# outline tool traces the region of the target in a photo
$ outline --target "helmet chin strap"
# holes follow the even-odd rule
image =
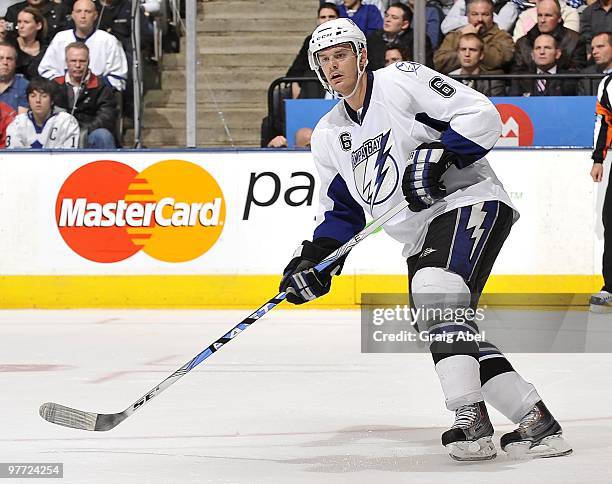
[[[368,64],[368,60],[366,60],[365,65],[364,63],[363,69],[359,69],[359,63],[361,59],[361,54],[359,57],[357,70],[358,74],[357,80],[356,81],[355,86],[349,95],[345,96],[341,94],[334,90],[334,91],[339,99],[343,100],[347,100],[353,96],[354,96],[356,92],[360,82],[362,75],[363,75]]]

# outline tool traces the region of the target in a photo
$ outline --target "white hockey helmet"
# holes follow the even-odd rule
[[[367,44],[365,35],[357,25],[351,20],[347,18],[338,18],[324,23],[317,27],[313,33],[309,45],[308,56],[310,68],[315,71],[324,88],[329,92],[333,94],[333,90],[327,81],[319,63],[316,53],[321,50],[341,44],[347,43],[351,44],[353,50],[357,56],[357,66],[360,77],[364,69],[360,71],[359,66],[361,62],[362,54],[362,50]]]

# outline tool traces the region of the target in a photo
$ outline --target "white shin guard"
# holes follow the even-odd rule
[[[465,355],[456,355],[444,358],[437,363],[435,368],[438,375],[445,398],[445,402],[448,409],[452,411],[456,410],[462,406],[478,402],[483,400],[483,395],[481,391],[480,376],[480,369],[478,361],[471,356]]]
[[[526,382],[515,370],[497,375],[485,383],[482,387],[482,393],[486,402],[495,408],[506,417],[514,423],[518,423],[533,407],[541,398],[532,383]]]
[[[467,308],[470,304],[470,290],[461,276],[451,271],[442,268],[432,267],[426,267],[419,270],[414,274],[411,285],[413,301],[417,307],[426,307],[433,302],[444,307],[455,308]],[[453,411],[462,406],[478,402],[483,400],[480,382],[480,370],[479,363],[473,356],[463,355],[452,355],[439,360],[435,367],[438,375],[445,398],[447,408]],[[429,328],[430,321],[419,322],[419,325],[423,324],[423,329]]]

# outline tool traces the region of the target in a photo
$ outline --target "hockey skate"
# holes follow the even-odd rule
[[[442,443],[447,449],[451,458],[460,461],[474,461],[489,460],[496,457],[496,450],[491,438],[494,432],[494,430],[489,418],[485,403],[481,401],[473,404],[463,406],[456,410],[455,415],[455,421],[452,428],[442,434]]]
[[[525,458],[552,457],[567,455],[572,452],[571,446],[563,439],[561,427],[540,399],[527,415],[522,418],[517,429],[512,432],[503,435],[500,442],[501,448],[508,454],[510,458],[519,459]]]
[[[612,312],[612,294],[606,290],[602,289],[601,291],[595,294],[590,297],[590,311],[594,313],[605,313]]]

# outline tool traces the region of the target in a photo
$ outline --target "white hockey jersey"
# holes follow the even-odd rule
[[[440,140],[449,150],[461,156],[456,166],[451,166],[442,178],[447,190],[447,196],[421,212],[404,211],[389,221],[383,228],[389,235],[404,244],[403,256],[408,257],[420,252],[429,223],[440,214],[487,200],[498,200],[514,208],[509,197],[484,156],[493,146],[501,134],[501,119],[495,107],[484,95],[425,66],[412,62],[400,62],[368,74],[364,107],[357,113],[345,102],[340,102],[319,121],[312,135],[311,148],[321,181],[320,202],[313,239],[326,236],[344,243],[365,226],[365,210],[373,217],[379,216],[403,200],[401,182],[410,152],[422,143]]]
[[[42,127],[37,126],[30,110],[29,112],[18,115],[11,124],[7,127],[6,134],[6,149],[24,148],[39,149],[78,148],[80,130],[78,122],[73,116],[65,112],[54,112],[47,120]]]
[[[116,37],[104,31],[96,30],[84,41],[89,49],[89,68],[95,75],[107,77],[111,85],[118,90],[125,89],[128,68],[126,56],[122,46]],[[47,49],[38,67],[39,74],[48,79],[64,76],[67,66],[65,60],[65,49],[68,44],[82,40],[77,38],[74,30],[64,30],[56,34]]]

